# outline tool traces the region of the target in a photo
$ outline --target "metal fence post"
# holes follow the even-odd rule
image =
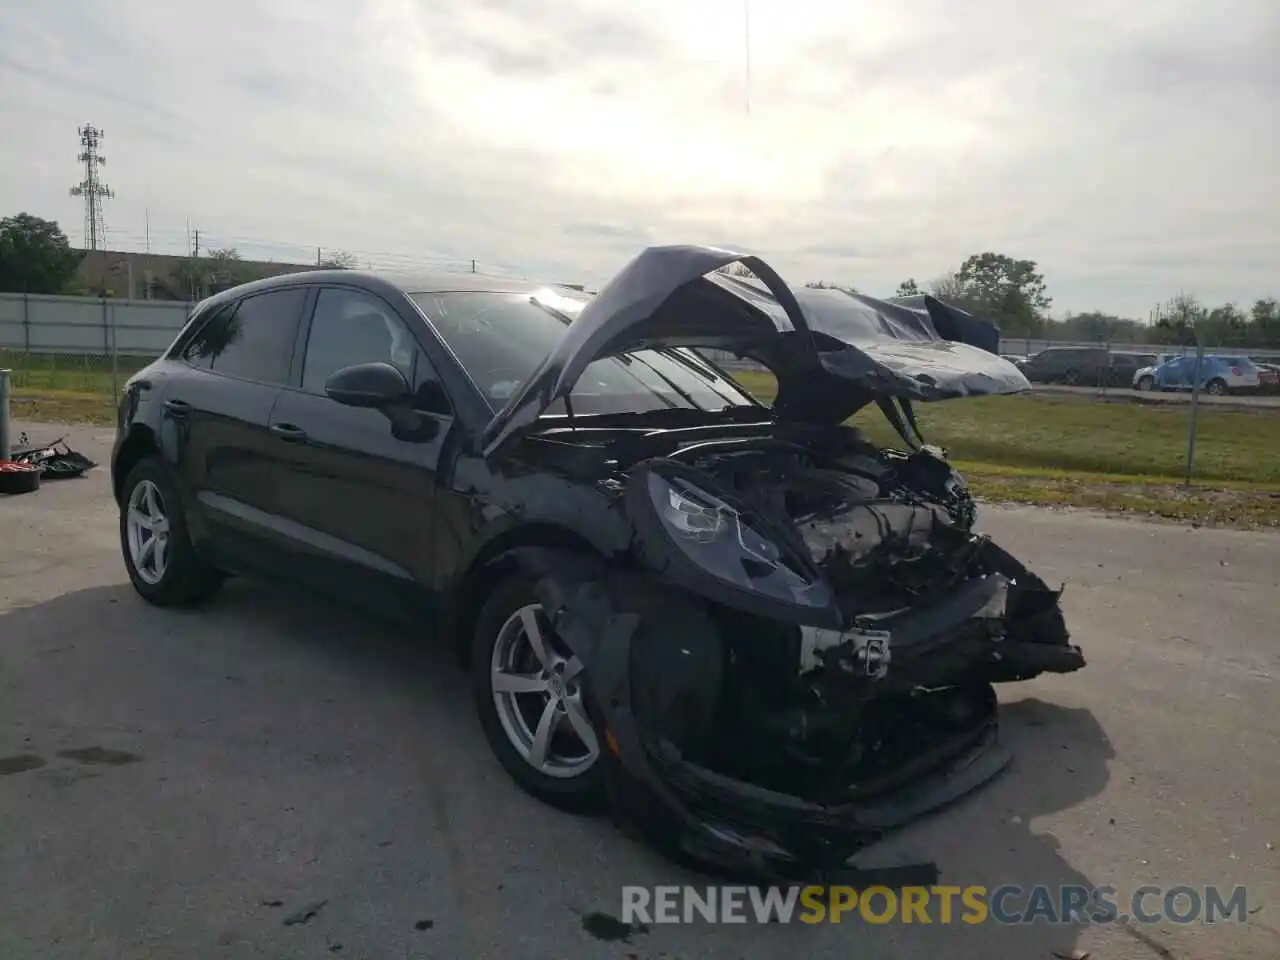
[[[1186,469],[1185,486],[1191,487],[1196,440],[1198,407],[1204,352],[1204,345],[1197,333],[1196,338],[1196,359],[1194,371],[1193,391],[1190,405],[1189,420],[1188,447]]]
[[[112,392],[112,403],[116,402],[119,395],[119,386],[118,382],[119,374],[117,340],[117,318],[114,304],[111,311],[111,346]]]
[[[10,369],[0,369],[0,460],[9,460],[12,448],[11,444],[10,393]]]
[[[29,360],[29,355],[31,351],[31,344],[29,295],[24,288],[23,295],[23,308],[22,317],[24,341],[24,360]]]

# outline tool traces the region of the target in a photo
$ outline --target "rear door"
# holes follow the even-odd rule
[[[282,530],[294,543],[293,572],[313,586],[342,592],[377,605],[415,608],[429,594],[434,574],[433,552],[437,468],[453,422],[452,407],[413,330],[423,322],[367,290],[327,285],[319,290],[309,322],[304,325],[293,384],[282,392],[270,416],[275,446],[272,456],[281,462],[280,475],[288,479],[274,493]],[[410,440],[396,437],[389,419],[377,410],[346,407],[326,397],[323,386],[330,375],[340,368],[370,361],[389,361],[403,372],[415,392],[415,412],[423,429]]]
[[[1159,385],[1165,389],[1190,389],[1194,373],[1195,358],[1182,357],[1171,361],[1159,368],[1157,372]]]
[[[278,479],[272,472],[276,442],[269,432],[270,412],[291,372],[298,328],[309,293],[307,287],[291,286],[246,296],[215,309],[185,345],[179,358],[189,369],[170,383],[164,397],[163,444],[175,452],[174,458],[188,498],[187,513],[193,539],[215,562],[234,570],[263,567],[263,548],[272,541],[271,492]]]

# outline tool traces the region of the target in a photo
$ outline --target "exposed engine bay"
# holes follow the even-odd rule
[[[622,468],[642,560],[683,589],[654,601],[617,604],[640,615],[629,649],[629,681],[636,723],[652,754],[676,783],[696,769],[711,777],[704,790],[719,776],[824,808],[875,801],[993,736],[997,720],[993,683],[1079,669],[1085,660],[1069,640],[1056,592],[987,537],[973,532],[976,510],[966,485],[939,452],[926,447],[906,454],[878,448],[852,427],[837,427],[687,443]],[[697,795],[697,775],[685,785]]]

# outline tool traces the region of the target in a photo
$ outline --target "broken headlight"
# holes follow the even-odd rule
[[[668,540],[689,560],[702,570],[734,587],[786,603],[825,608],[831,601],[825,585],[802,561],[768,535],[739,509],[685,477],[648,471],[645,480],[648,498]]]

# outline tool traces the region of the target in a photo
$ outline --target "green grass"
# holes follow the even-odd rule
[[[998,468],[1038,471],[1041,479],[1057,477],[1065,473],[1094,475],[1100,481],[1178,482],[1185,477],[1189,407],[1100,400],[1090,395],[1030,395],[987,397],[914,405],[925,441],[945,447],[953,460],[976,471]],[[1280,411],[1269,407],[1246,411],[1202,406],[1198,413],[1194,479],[1198,481],[1255,484],[1280,490]],[[878,409],[871,406],[851,420],[880,443],[901,443]],[[744,373],[737,378],[764,400],[771,400],[775,388],[768,374]]]
[[[45,392],[49,391],[98,394],[110,399],[113,389],[113,364],[109,355],[63,355],[47,353],[27,353],[0,348],[0,368],[11,369],[11,382],[15,391]],[[118,385],[155,358],[123,356],[116,361],[116,380]]]
[[[1026,395],[969,399],[915,406],[925,440],[946,448],[952,461],[967,475],[975,493],[984,499],[1090,508],[1208,524],[1280,528],[1280,410],[1200,408],[1193,488],[1183,486],[1189,407],[1101,399],[1090,395]],[[0,366],[13,368],[12,415],[21,419],[113,425],[115,417],[110,359],[9,354],[0,351]],[[901,447],[901,440],[874,406],[852,418],[876,442]],[[771,401],[776,387],[769,374],[737,373],[737,378],[765,402]],[[120,358],[117,383],[147,363],[150,358]]]

